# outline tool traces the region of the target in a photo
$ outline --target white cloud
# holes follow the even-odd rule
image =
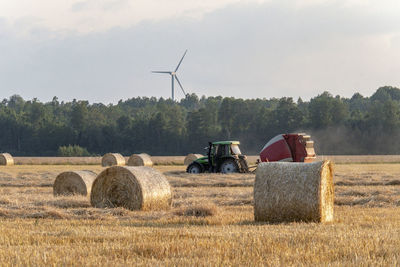
[[[4,18],[13,32],[19,35],[25,35],[33,29],[40,28],[58,33],[73,32],[84,34],[88,33],[105,31],[115,27],[128,28],[144,21],[160,21],[168,19],[185,18],[201,18],[206,14],[230,5],[239,4],[244,6],[254,4],[262,4],[269,3],[274,6],[279,6],[287,8],[307,8],[318,7],[322,5],[355,9],[360,8],[376,14],[386,14],[390,12],[398,15],[400,8],[400,0],[383,0],[379,1],[373,0],[217,0],[132,0],[14,0],[0,0],[0,17]]]
[[[14,1],[8,0],[2,0],[0,3],[0,17],[5,18],[12,29],[19,35],[28,33],[32,28],[39,27],[54,31],[65,31],[83,33],[97,32],[108,30],[114,27],[121,27],[125,28],[133,26],[144,21],[158,21],[170,18],[184,17],[195,18],[201,17],[205,14],[234,3],[258,3],[265,2],[265,0],[204,0],[200,1],[196,0],[93,0],[71,0],[67,1],[55,0],[18,0]],[[23,23],[29,19],[30,23]]]

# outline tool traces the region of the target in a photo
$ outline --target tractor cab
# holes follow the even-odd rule
[[[240,142],[238,141],[221,141],[217,142],[209,143],[209,147],[207,155],[209,155],[209,161],[211,158],[212,166],[216,166],[218,162],[227,158],[229,158],[241,155],[241,152],[239,146]]]
[[[191,163],[187,168],[187,172],[191,173],[212,172],[232,173],[235,172],[247,172],[248,170],[247,161],[246,156],[242,155],[239,147],[240,143],[239,141],[219,141],[217,142],[209,142],[207,156],[198,159]]]
[[[220,142],[215,142],[211,143],[210,141],[209,145],[211,146],[211,151],[213,155],[224,156],[237,155],[241,155],[241,152],[239,146],[240,142],[238,141],[218,141]]]

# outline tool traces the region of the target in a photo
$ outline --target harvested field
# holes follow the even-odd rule
[[[379,163],[400,163],[400,155],[318,155],[316,160],[329,160],[337,164],[347,164],[366,163],[370,164]]]
[[[15,164],[20,165],[101,165],[101,157],[14,157]],[[330,160],[337,164],[345,164],[366,163],[370,164],[377,163],[400,163],[400,155],[344,155],[319,155],[316,160]],[[186,156],[152,156],[151,158],[155,166],[156,165],[182,165]],[[248,160],[251,165],[256,163],[258,156],[248,156]],[[126,163],[130,157],[125,157]]]
[[[89,170],[99,173],[105,169],[98,165],[75,166],[61,165],[21,165],[0,167],[0,260],[5,265],[129,265],[137,264],[154,265],[353,265],[400,265],[400,164],[341,164],[335,166],[335,213],[334,222],[326,224],[310,223],[294,223],[272,224],[254,222],[253,207],[253,190],[254,174],[188,174],[184,172],[186,166],[156,166],[167,178],[173,189],[172,209],[165,211],[132,211],[121,208],[98,209],[90,206],[89,197],[79,196],[54,197],[52,187],[55,177],[61,172],[73,170]]]

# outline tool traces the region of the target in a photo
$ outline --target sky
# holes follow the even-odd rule
[[[75,99],[108,104],[139,96],[171,97],[170,76],[161,74],[152,74],[153,70],[174,70],[186,48],[187,53],[178,72],[178,77],[187,92],[210,96],[220,95],[247,98],[300,97],[305,101],[327,90],[333,95],[350,97],[357,92],[368,97],[381,86],[387,85],[400,87],[400,1],[394,0],[167,0],[0,0],[0,99],[16,94],[26,99],[37,98],[45,103],[55,96],[64,101]],[[184,97],[177,84],[175,94],[178,99]]]

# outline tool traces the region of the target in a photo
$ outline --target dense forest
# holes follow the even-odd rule
[[[239,99],[223,97],[199,97],[193,94],[176,103],[169,99],[140,97],[121,101],[114,105],[106,105],[99,103],[90,104],[86,101],[59,102],[56,96],[51,102],[43,103],[35,99],[27,101],[16,94],[0,103],[0,152],[9,152],[16,156],[99,155],[108,152],[119,152],[125,155],[144,152],[154,155],[182,155],[193,152],[202,153],[208,141],[225,140],[238,140],[242,142],[241,149],[246,154],[257,154],[268,140],[279,133],[296,132],[306,132],[312,136],[318,154],[397,154],[400,150],[399,134],[400,126],[400,89],[394,87],[387,86],[379,88],[371,97],[365,97],[356,92],[351,98],[333,96],[327,91],[307,101],[288,97],[266,99]]]

